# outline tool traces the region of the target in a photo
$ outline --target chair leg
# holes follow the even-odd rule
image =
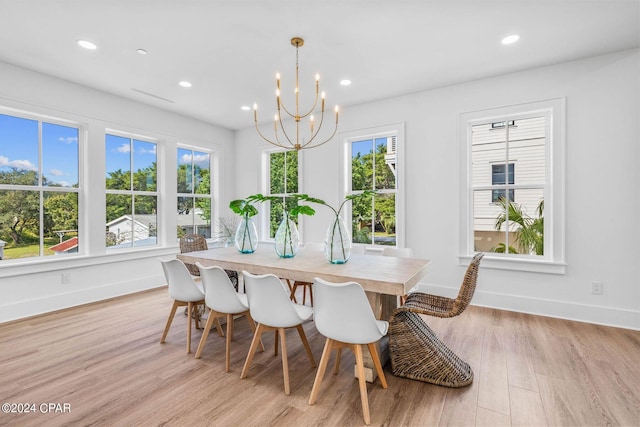
[[[161,337],[161,339],[160,343],[164,343],[169,330],[178,307],[180,306],[179,302],[174,300],[165,328]]]
[[[296,328],[297,329],[309,359],[313,368],[317,367],[310,347],[308,342],[303,328],[302,325],[297,325]]]
[[[228,313],[226,317],[227,321],[226,346],[225,353],[225,372],[230,372],[230,352],[231,342],[233,331],[233,315]]]
[[[289,379],[288,364],[285,328],[278,328],[277,332],[279,333],[281,341],[281,345],[283,374],[285,395],[289,395],[290,393]]]
[[[341,358],[342,347],[337,348],[336,357],[335,363],[334,370],[333,374],[336,375],[339,373],[339,370]]]
[[[225,335],[223,331],[223,329],[220,323],[219,317],[217,316],[215,316],[216,325],[216,329],[220,337],[224,337]],[[211,316],[211,311],[210,314]],[[216,314],[218,314],[217,312]]]
[[[192,330],[191,321],[191,316],[193,315],[194,303],[190,302],[188,302],[187,310],[188,310],[187,331],[187,353],[191,353],[191,328]],[[197,319],[196,321],[196,326],[197,324]]]
[[[250,366],[262,334],[265,328],[262,324],[258,324],[258,326],[254,334],[252,341],[240,378],[243,379],[247,377],[249,368]]]
[[[355,354],[357,371],[358,373],[359,384],[363,414],[365,424],[370,425],[370,414],[368,402],[367,390],[363,360],[363,356],[362,349],[361,345],[355,344],[353,348]]]
[[[297,303],[295,293],[297,286],[295,280],[292,286],[290,279],[285,279],[290,291],[290,299],[295,303]]]
[[[311,282],[308,286],[309,289],[310,301],[312,307],[314,305],[313,298],[313,285]]]
[[[316,375],[314,382],[309,400],[309,405],[315,404],[320,388],[330,357],[332,348],[333,340],[327,338]]]
[[[207,338],[211,327],[212,327],[213,322],[216,317],[213,314],[215,313],[212,311],[210,311],[209,316],[202,335],[195,355],[195,359],[199,359],[200,358]]]
[[[255,322],[248,311],[244,313],[246,318],[247,318],[249,325],[252,331],[255,333],[256,329],[256,325]],[[264,351],[265,349],[263,344],[261,340],[260,341],[260,345],[261,351],[265,352]]]
[[[383,388],[386,389],[387,385],[386,378],[384,374],[379,356],[376,348],[375,343],[370,343],[367,345],[376,369],[378,376],[380,379]]]
[[[279,339],[278,332],[277,328],[274,332],[275,336],[274,337],[274,356],[276,356],[278,355],[279,343]]]

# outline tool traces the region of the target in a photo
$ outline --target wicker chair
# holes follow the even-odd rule
[[[478,253],[472,260],[468,268],[457,298],[453,299],[428,294],[420,292],[414,292],[409,294],[404,305],[394,311],[390,321],[389,336],[389,344],[393,374],[399,376],[443,386],[455,388],[467,386],[473,381],[473,372],[469,364],[461,359],[443,343],[440,339],[428,326],[421,315],[430,315],[445,318],[456,316],[463,312],[471,300],[475,290],[479,265],[484,253]]]
[[[207,242],[204,236],[196,234],[188,234],[180,238],[180,249],[181,253],[207,250],[208,248]],[[236,291],[238,290],[238,273],[235,271],[225,270]],[[200,276],[200,270],[195,264],[185,264],[187,268],[192,276]]]
[[[201,235],[195,234],[188,234],[180,238],[180,249],[181,253],[186,253],[190,252],[207,250],[208,246],[205,237]],[[200,272],[197,266],[193,264],[185,264],[187,268],[192,276],[200,276]]]

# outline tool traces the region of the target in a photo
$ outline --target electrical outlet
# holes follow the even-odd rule
[[[70,284],[71,282],[71,276],[69,272],[63,272],[61,275],[61,283],[64,284]]]
[[[603,294],[603,283],[600,281],[594,281],[590,284],[592,284],[592,294],[600,295]]]

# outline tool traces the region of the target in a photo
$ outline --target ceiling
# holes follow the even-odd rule
[[[284,101],[293,90],[295,71],[295,48],[290,45],[291,36],[303,36],[306,45],[299,49],[301,109],[306,109],[307,95],[312,92],[316,73],[321,75],[320,89],[326,91],[328,108],[338,103],[342,111],[360,103],[604,53],[639,47],[639,0],[502,0],[437,0],[388,1],[372,0],[227,0],[0,0],[0,60],[232,129],[253,126],[253,114],[240,108],[258,103],[261,120],[271,120],[274,112],[275,72],[281,73]],[[93,52],[77,46],[77,39],[87,39],[99,45]],[[521,36],[516,44],[503,46],[500,39],[515,32]],[[192,82],[192,88],[182,88],[177,83],[183,79]],[[338,81],[347,78],[353,82],[349,87],[340,86]],[[136,52],[140,47],[149,53],[143,56]]]

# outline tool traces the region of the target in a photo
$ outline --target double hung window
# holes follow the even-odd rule
[[[212,199],[211,194],[211,157],[210,153],[183,148],[177,148],[177,197],[178,237],[187,234],[199,234],[207,238],[211,238]]]
[[[106,246],[112,249],[129,248],[153,245],[157,244],[158,216],[157,165],[156,142],[142,140],[123,134],[107,133],[105,142],[106,154]]]
[[[0,114],[0,260],[70,254],[77,253],[80,249],[78,230],[80,181],[79,177],[80,165],[80,131],[79,126],[62,121],[44,120],[34,117]]]

